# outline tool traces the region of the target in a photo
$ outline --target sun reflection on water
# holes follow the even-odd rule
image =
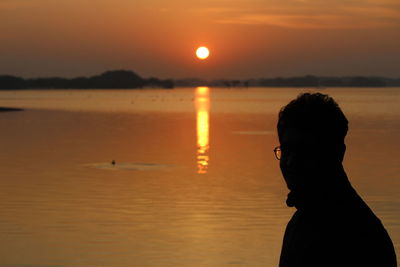
[[[199,174],[203,174],[207,173],[209,162],[209,157],[208,153],[209,147],[209,109],[210,105],[209,100],[209,87],[196,87],[196,96],[195,101],[197,116],[197,171]]]

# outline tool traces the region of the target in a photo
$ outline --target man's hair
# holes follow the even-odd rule
[[[316,136],[320,137],[320,141],[327,141],[336,144],[343,143],[348,130],[348,121],[338,105],[333,99],[327,95],[319,93],[303,93],[280,110],[277,127],[280,140],[283,132],[289,127],[312,133],[316,133]]]

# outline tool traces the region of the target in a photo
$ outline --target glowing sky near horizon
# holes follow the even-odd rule
[[[42,76],[71,76],[91,75],[111,69],[130,69],[145,77],[176,78],[192,77],[209,78],[250,78],[312,74],[321,75],[378,75],[400,77],[400,2],[396,0],[250,0],[188,0],[184,1],[138,0],[0,0],[0,74],[20,75],[25,77]],[[193,56],[193,50],[202,44],[213,50],[213,56],[200,64]]]

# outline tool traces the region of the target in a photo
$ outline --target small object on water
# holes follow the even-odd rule
[[[115,159],[110,162],[98,163],[94,163],[84,164],[84,166],[101,169],[107,170],[111,170],[115,171],[119,170],[136,171],[150,171],[173,167],[173,165],[161,164],[155,163],[133,162],[119,162],[117,165]]]

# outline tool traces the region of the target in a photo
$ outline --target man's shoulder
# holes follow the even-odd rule
[[[287,225],[286,231],[291,232],[292,235],[300,235],[306,238],[308,236],[313,239],[332,239],[340,241],[349,241],[352,239],[357,242],[365,238],[369,239],[375,236],[385,235],[386,231],[378,217],[372,212],[365,203],[360,202],[358,203],[353,203],[343,207],[337,206],[333,208],[328,207],[319,209],[302,209],[296,210],[292,217],[289,221]]]
[[[396,260],[393,245],[386,231],[380,221],[371,211],[372,215],[361,215],[350,216],[347,214],[333,212],[320,215],[316,212],[312,213],[302,210],[297,210],[288,223],[285,234],[282,252],[282,262],[290,261],[291,258],[295,258],[300,262],[309,262],[319,263],[324,262],[328,259],[335,259],[330,266],[349,266],[370,266],[369,263],[373,263],[374,266],[395,266]]]

